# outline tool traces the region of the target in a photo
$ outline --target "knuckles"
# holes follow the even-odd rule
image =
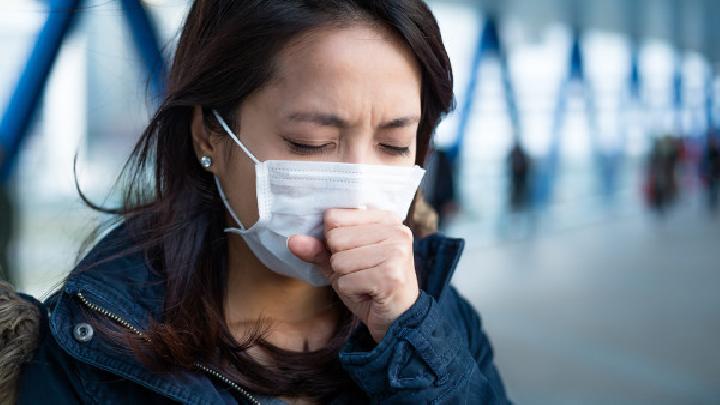
[[[327,231],[325,236],[327,248],[334,253],[340,250],[342,243],[340,235],[337,228],[334,228],[328,231]]]
[[[406,258],[408,255],[410,250],[409,246],[405,243],[399,242],[389,244],[388,249],[388,259],[393,260]]]
[[[345,262],[342,256],[341,255],[336,253],[330,256],[330,265],[333,271],[341,274],[345,273],[345,265],[344,267]]]
[[[324,212],[323,219],[325,226],[326,231],[329,232],[341,225],[342,213],[340,210],[334,209],[329,209]]]
[[[336,279],[335,284],[335,288],[338,293],[343,294],[347,294],[348,292],[348,284],[347,280],[342,277],[340,277]]]
[[[397,235],[397,239],[403,243],[408,245],[412,245],[414,237],[410,228],[402,224],[395,225],[395,234]]]
[[[384,271],[384,286],[391,291],[402,286],[405,280],[405,275],[402,267],[396,266],[386,265]]]
[[[328,249],[331,253],[329,263],[332,269],[330,280],[335,290],[341,295],[351,295],[361,291],[383,301],[388,300],[409,286],[415,276],[415,272],[409,272],[408,261],[413,255],[413,241],[414,237],[410,228],[398,221],[390,211],[386,211],[382,214],[384,231],[378,230],[388,237],[376,246],[377,250],[366,250],[361,254],[372,254],[376,251],[379,258],[384,256],[384,261],[368,271],[379,271],[380,275],[375,275],[375,284],[360,288],[352,283],[357,283],[360,278],[347,276],[356,269],[351,268],[353,254],[344,254],[343,250],[349,247],[353,234],[342,228],[347,221],[349,215],[360,215],[351,210],[335,209],[329,209],[324,213],[325,229],[325,242]]]
[[[398,218],[392,211],[379,209],[373,210],[364,210],[339,208],[326,209],[323,215],[323,220],[325,224],[325,229],[328,230],[341,226],[346,222],[348,218],[355,216],[364,216],[368,217],[370,222],[377,222],[389,224],[402,224],[402,219]]]

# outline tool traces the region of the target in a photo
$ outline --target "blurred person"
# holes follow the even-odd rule
[[[447,150],[433,148],[427,162],[428,177],[427,188],[428,202],[436,212],[438,217],[438,227],[441,231],[446,229],[448,223],[457,212],[458,208],[455,186],[456,177],[455,168]]]
[[[647,180],[647,195],[650,206],[658,213],[662,214],[675,200],[677,196],[677,180],[676,176],[680,153],[679,143],[670,136],[664,136],[655,140],[652,147],[648,161]]]
[[[421,167],[435,127],[452,106],[452,72],[436,21],[427,6],[420,0],[352,1],[277,0],[267,2],[195,0],[183,27],[169,78],[168,94],[139,140],[123,172],[124,202],[120,208],[101,208],[81,196],[94,209],[116,215],[117,220],[50,297],[38,305],[40,317],[38,348],[18,380],[18,403],[261,403],[508,403],[478,312],[449,284],[464,243],[437,233],[421,239],[412,234],[412,201],[424,172]]]
[[[532,179],[534,175],[532,159],[520,142],[515,141],[507,154],[505,162],[505,168],[507,175],[507,198],[506,203],[507,210],[497,217],[497,230],[499,238],[517,240],[535,236],[536,229],[536,213],[533,209],[533,184]]]
[[[531,161],[528,154],[519,142],[515,142],[508,156],[508,169],[510,180],[510,195],[509,202],[511,212],[517,212],[526,210],[530,204],[530,195]]]
[[[718,204],[720,189],[720,144],[716,135],[710,134],[707,138],[707,142],[705,146],[701,163],[702,165],[702,173],[704,180],[706,189],[708,209],[712,212],[716,212],[718,208]]]

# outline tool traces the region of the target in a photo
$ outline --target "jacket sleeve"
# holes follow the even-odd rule
[[[413,306],[395,320],[382,340],[375,347],[365,336],[367,330],[356,332],[340,352],[340,362],[353,379],[369,396],[376,403],[509,404],[502,381],[493,361],[493,350],[487,337],[482,330],[480,318],[474,308],[451,286],[445,293],[442,306],[429,294],[422,292]]]

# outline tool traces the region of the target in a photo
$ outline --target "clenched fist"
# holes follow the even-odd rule
[[[325,242],[309,236],[293,235],[288,242],[289,250],[302,260],[315,264],[324,271],[332,286],[344,303],[368,328],[374,340],[380,342],[392,322],[415,303],[420,293],[414,266],[413,247],[413,236],[409,228],[403,225],[401,220],[388,211],[369,209],[328,209],[324,215],[325,231]]]

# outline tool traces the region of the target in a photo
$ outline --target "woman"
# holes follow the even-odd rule
[[[48,313],[34,359],[24,368],[19,387],[20,403],[98,402],[269,403],[461,402],[466,403],[506,403],[505,393],[477,313],[448,283],[462,250],[462,241],[435,235],[413,241],[411,202],[423,173],[421,167],[430,138],[442,115],[452,108],[452,73],[435,19],[420,0],[299,0],[265,1],[195,0],[185,23],[171,70],[168,95],[137,144],[125,171],[125,201],[117,211],[91,206],[117,215],[121,222],[96,244],[45,304]]]

